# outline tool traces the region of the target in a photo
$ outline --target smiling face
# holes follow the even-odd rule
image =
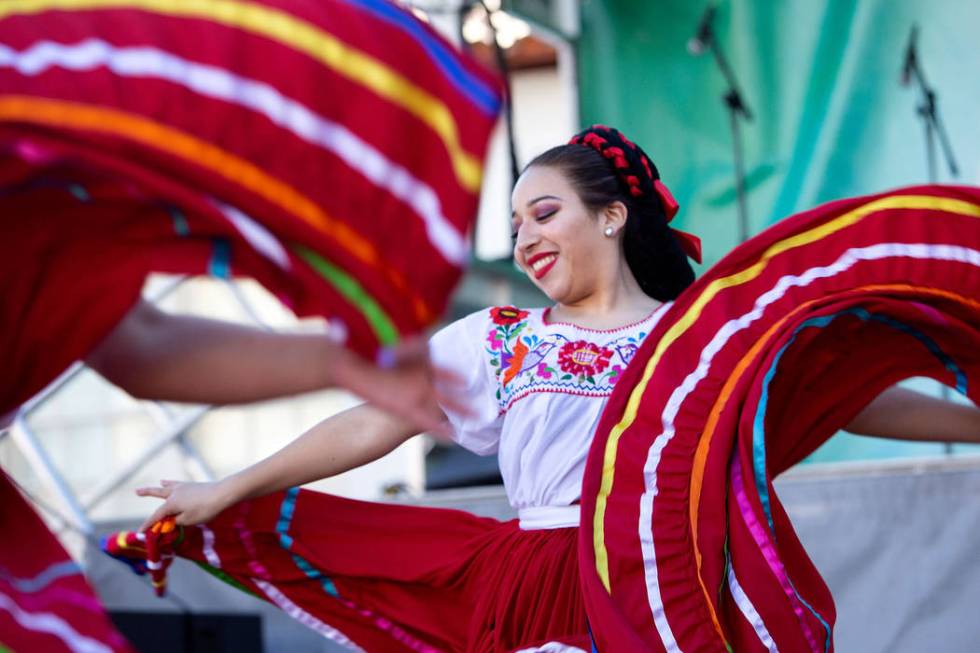
[[[619,233],[625,220],[625,207],[618,203],[619,208],[605,209],[595,213],[583,204],[574,188],[558,169],[545,166],[531,166],[521,175],[512,194],[512,225],[515,236],[514,255],[516,262],[551,300],[565,304],[574,304],[596,292],[614,279],[622,263]],[[603,232],[609,226],[613,227],[617,237],[606,237]]]

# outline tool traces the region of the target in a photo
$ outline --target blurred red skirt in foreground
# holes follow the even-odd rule
[[[0,417],[17,408],[98,343],[137,300],[147,273],[254,277],[298,315],[321,315],[348,346],[369,357],[404,334],[421,332],[440,316],[469,255],[468,236],[476,214],[484,154],[500,105],[498,81],[406,11],[381,0],[256,1],[141,0],[4,0],[0,5],[0,354],[5,362],[0,388]],[[0,645],[26,651],[123,650],[118,636],[80,640],[71,633],[92,633],[85,611],[97,603],[80,576],[59,576],[36,592],[55,570],[69,570],[69,559],[3,477],[3,515],[21,525],[8,533],[0,557]]]

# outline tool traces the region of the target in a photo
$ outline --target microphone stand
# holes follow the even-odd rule
[[[923,120],[925,130],[928,177],[930,183],[935,184],[937,180],[935,145],[937,133],[951,176],[958,177],[958,170],[949,141],[942,123],[938,116],[937,109],[936,93],[926,82],[919,60],[916,43],[918,27],[913,25],[903,69],[902,84],[907,85],[914,77],[921,94],[921,103],[916,107],[916,112]],[[942,399],[949,400],[951,392],[946,384],[940,384],[940,394]],[[945,455],[953,455],[953,443],[946,441],[943,445]]]
[[[503,99],[503,107],[508,140],[509,160],[512,175],[511,184],[516,184],[520,173],[520,168],[517,160],[515,130],[514,126],[511,75],[510,67],[507,61],[506,54],[500,44],[498,37],[497,27],[494,23],[492,13],[485,0],[478,0],[485,13],[487,23],[491,31],[493,42],[493,48],[496,62],[504,82],[505,97]]]
[[[921,103],[917,108],[917,113],[923,120],[926,138],[926,149],[928,172],[930,183],[936,183],[937,178],[935,146],[937,133],[950,174],[954,177],[958,177],[958,170],[951,147],[942,122],[937,114],[937,99],[935,90],[927,84],[920,65],[914,36],[917,29],[914,25],[905,64],[906,76],[903,81],[907,84],[911,78],[915,78],[921,94]]]
[[[729,88],[722,98],[729,114],[729,120],[732,137],[733,155],[735,170],[735,184],[739,217],[739,242],[745,242],[749,237],[747,199],[741,134],[739,122],[740,118],[750,123],[754,118],[742,96],[734,74],[725,56],[718,43],[709,20],[704,24],[703,32],[698,36],[702,47],[709,48]]]

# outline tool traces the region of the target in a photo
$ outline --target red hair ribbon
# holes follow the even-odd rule
[[[699,264],[702,264],[702,247],[700,238],[692,234],[671,227],[672,233],[680,246],[687,256]]]
[[[672,233],[687,256],[698,263],[702,263],[702,248],[700,238],[692,234],[673,228],[671,228]],[[679,211],[679,204],[667,188],[660,179],[654,179],[653,184],[654,188],[659,197],[664,209],[668,224]]]
[[[679,204],[667,188],[660,179],[655,179],[652,184],[660,199],[664,209],[668,224],[679,211]]]

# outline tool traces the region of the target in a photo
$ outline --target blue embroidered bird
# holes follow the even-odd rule
[[[616,341],[611,344],[625,365],[628,365],[631,360],[638,350],[638,343],[627,341],[622,342]]]
[[[519,343],[515,350],[513,357],[508,368],[505,372],[503,379],[504,386],[525,371],[534,368],[543,361],[552,350],[559,345],[568,342],[568,338],[559,334],[550,334],[536,343],[533,349],[529,349],[523,343]],[[518,348],[523,346],[523,351],[518,352]]]

